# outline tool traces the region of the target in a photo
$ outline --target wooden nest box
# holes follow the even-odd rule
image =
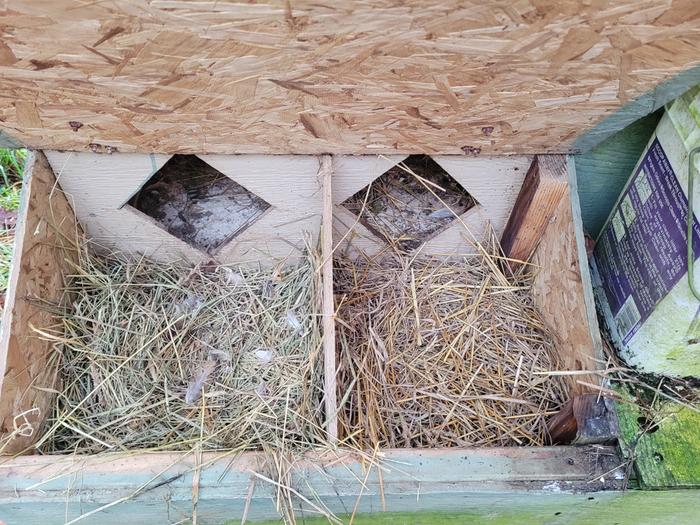
[[[314,1],[256,3],[147,1],[92,3],[57,0],[46,3],[12,0],[0,12],[0,145],[31,147],[15,254],[0,343],[0,435],[14,435],[4,454],[27,450],[51,403],[52,389],[33,387],[45,368],[51,345],[34,330],[52,324],[52,316],[31,300],[59,301],[72,258],[58,240],[78,228],[102,247],[165,261],[271,265],[298,257],[308,242],[321,244],[327,261],[336,245],[375,254],[393,243],[440,257],[466,253],[491,230],[501,239],[505,254],[516,261],[529,259],[539,268],[533,287],[534,304],[555,335],[565,368],[571,371],[569,412],[560,417],[561,440],[573,444],[530,448],[382,450],[385,460],[403,467],[382,475],[366,471],[350,450],[308,456],[296,472],[334,511],[355,507],[365,511],[457,508],[468,503],[498,507],[504,495],[522,502],[531,495],[566,506],[585,505],[590,492],[622,489],[615,448],[581,435],[581,413],[593,418],[601,388],[602,346],[590,281],[578,193],[588,182],[577,178],[574,159],[700,81],[700,13],[693,2],[623,0],[609,3],[543,0],[494,5],[473,0],[456,4],[428,0],[407,4],[391,0],[338,2]],[[261,454],[254,452],[237,455],[131,452],[80,456],[9,455],[0,459],[0,519],[16,520],[39,508],[35,523],[49,523],[56,516],[72,518],[103,507],[99,523],[122,523],[125,515],[109,512],[110,502],[123,498],[132,523],[165,523],[168,510],[191,507],[193,482],[197,487],[196,503],[201,521],[275,517],[270,491],[250,481]],[[423,224],[409,224],[400,205],[373,210],[375,219],[394,218],[392,235],[357,214],[380,185],[390,196],[408,186],[397,166],[429,170],[451,194],[426,212]],[[325,264],[324,329],[333,333],[333,268]],[[332,338],[325,347],[326,402],[336,403]],[[213,192],[179,178],[183,172],[197,173]]]

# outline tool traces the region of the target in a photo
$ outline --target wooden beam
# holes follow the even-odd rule
[[[218,153],[395,154],[399,152],[483,155],[571,151],[575,138],[597,124],[575,147],[586,148],[658,107],[700,81],[700,17],[693,0],[621,0],[611,2],[528,0],[493,5],[482,0],[399,2],[395,0],[312,0],[240,2],[174,1],[84,2],[53,0],[37,11],[37,0],[11,0],[9,8],[0,10],[0,129],[15,141],[35,148],[105,152]]]
[[[338,436],[337,419],[336,351],[335,344],[335,309],[333,285],[333,205],[332,188],[333,160],[330,155],[324,155],[320,157],[319,179],[322,185],[323,201],[323,208],[321,230],[322,284],[322,318],[323,340],[324,374],[324,389],[326,420],[326,429],[329,440],[333,444],[337,443]]]
[[[61,525],[96,509],[107,507],[78,523],[165,525],[191,517],[194,477],[199,474],[198,517],[205,523],[239,522],[246,506],[250,522],[278,517],[275,505],[277,487],[250,474],[255,472],[270,478],[269,456],[261,452],[229,452],[203,452],[200,462],[192,453],[154,452],[139,454],[133,452],[80,456],[27,456],[0,461],[0,518],[9,524],[40,525]],[[287,481],[306,501],[293,497],[294,507],[306,516],[315,514],[307,502],[321,503],[334,513],[349,512],[359,499],[358,512],[378,511],[384,502],[388,511],[440,510],[473,507],[476,502],[487,507],[499,501],[512,505],[514,501],[530,501],[538,494],[546,499],[570,492],[594,492],[621,488],[624,469],[614,447],[561,447],[468,448],[438,449],[385,449],[370,462],[367,455],[343,450],[312,451],[295,457]],[[122,499],[121,505],[105,507]]]
[[[507,257],[520,261],[527,261],[535,250],[567,188],[566,158],[562,155],[536,155],[528,171],[502,236],[501,242],[504,253]]]

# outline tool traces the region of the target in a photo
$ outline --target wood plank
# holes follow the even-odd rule
[[[578,182],[578,191],[581,207],[584,231],[596,239],[609,216],[626,183],[643,153],[661,117],[660,111],[636,122],[609,138],[599,145],[586,153],[575,156],[575,160]]]
[[[321,226],[322,288],[322,319],[323,341],[324,375],[324,390],[326,421],[326,430],[330,444],[336,444],[338,439],[337,411],[336,356],[335,321],[335,307],[333,277],[333,193],[332,189],[333,167],[333,160],[331,156],[325,155],[320,158],[319,177],[323,192],[323,213]]]
[[[421,249],[421,253],[441,256],[474,253],[474,240],[482,241],[488,228],[493,228],[497,235],[501,234],[521,186],[527,168],[533,160],[531,156],[486,157],[475,158],[452,155],[437,155],[432,158],[476,199],[477,205],[464,213],[447,227],[426,242]],[[342,206],[342,202],[364,188],[405,157],[365,156],[338,156],[334,178],[334,211],[335,221],[334,242],[350,246],[351,250],[359,250],[371,256],[386,248],[386,242],[359,222],[356,215]]]
[[[99,245],[128,254],[142,254],[163,262],[186,261],[194,264],[214,259],[221,264],[258,263],[272,264],[289,257],[291,262],[305,249],[308,236],[314,242],[318,238],[322,211],[322,196],[317,178],[318,160],[315,156],[219,155],[200,155],[201,159],[269,203],[271,207],[255,221],[217,250],[214,255],[207,254],[170,234],[152,218],[125,204],[157,170],[169,160],[169,155],[79,153],[48,151],[47,156],[59,178],[61,186],[70,199],[79,221],[85,227],[87,235]],[[285,185],[284,180],[294,181]]]
[[[387,525],[406,524],[435,525],[504,525],[508,524],[529,525],[555,524],[560,525],[654,525],[670,521],[676,525],[697,525],[696,504],[697,492],[688,490],[664,491],[645,491],[634,490],[625,492],[569,493],[545,493],[513,494],[505,493],[423,494],[419,499],[414,495],[404,497],[388,496],[387,504],[401,512],[382,512],[378,497],[363,497],[359,504],[359,512],[353,523],[357,525]],[[166,498],[147,504],[137,501],[129,501],[80,521],[80,525],[120,525],[126,522],[133,525],[170,525],[179,521],[188,522],[188,509]],[[80,515],[77,506],[68,508],[61,502],[37,502],[28,508],[20,503],[0,505],[0,511],[9,524],[20,523],[27,525],[65,525],[64,515],[74,519]],[[230,499],[203,499],[198,508],[199,522],[209,525],[240,525],[242,508]],[[326,525],[329,521],[306,512],[303,518],[304,525]],[[355,505],[355,498],[345,498],[344,503],[348,513],[338,515],[345,523],[349,523],[349,513]],[[280,525],[279,517],[267,521],[249,520],[245,523],[258,523],[262,525]],[[83,513],[93,510],[98,505],[85,501],[81,508]],[[259,508],[251,505],[251,513],[260,515]]]
[[[12,0],[0,16],[0,26],[7,28],[0,42],[0,129],[15,140],[36,148],[61,150],[182,153],[377,153],[507,154],[540,152],[563,153],[575,148],[588,148],[700,81],[700,15],[691,0],[619,0],[609,3],[550,0],[530,0],[494,5],[475,0],[452,3],[430,0],[407,3],[390,0],[313,0],[249,2],[154,1],[106,2],[44,1],[38,10],[36,0]],[[576,137],[597,124],[590,135],[572,147]]]
[[[382,476],[378,475],[376,466],[367,474],[368,459],[347,451],[317,451],[295,458],[291,475],[292,486],[312,502],[317,496],[333,512],[349,512],[362,490],[361,511],[381,510],[382,493],[388,510],[420,510],[442,508],[450,501],[452,509],[469,504],[469,500],[492,501],[532,497],[533,491],[552,496],[580,490],[592,492],[621,486],[619,459],[611,447],[514,447],[508,448],[429,450],[384,450],[376,460],[383,466]],[[133,523],[163,524],[189,517],[192,511],[192,479],[201,464],[198,510],[199,518],[208,523],[219,523],[225,519],[240,519],[244,506],[248,503],[250,520],[275,519],[275,487],[258,479],[251,490],[251,470],[266,475],[268,468],[265,453],[203,453],[200,463],[191,453],[119,453],[96,456],[25,456],[0,462],[0,516],[5,519],[62,505],[61,511],[54,517],[41,513],[42,525],[64,522],[64,516],[74,518],[88,511],[140,492],[129,502],[93,516],[95,523],[111,524],[116,517],[113,512],[124,509],[119,515],[133,517]],[[314,515],[308,505],[298,500],[294,502],[307,515]]]
[[[55,177],[43,153],[30,153],[26,163],[20,209],[15,236],[14,254],[0,337],[0,452],[7,454],[19,452],[37,440],[39,427],[47,414],[52,396],[38,388],[54,386],[54,367],[49,365],[52,343],[42,340],[31,327],[45,328],[56,323],[53,317],[45,308],[41,308],[34,302],[40,300],[58,305],[63,301],[64,276],[75,253],[65,250],[63,246],[75,240],[77,224],[71,206],[56,185]]]
[[[556,209],[532,258],[536,273],[533,283],[533,300],[557,343],[562,369],[575,371],[600,369],[603,357],[602,346],[593,297],[577,194],[572,188],[576,188],[576,176],[573,158],[567,160],[568,186]],[[581,383],[599,385],[602,377],[594,374],[568,376],[572,395],[596,390]]]
[[[517,261],[527,261],[535,250],[568,186],[565,157],[560,155],[537,155],[533,161],[528,171],[502,235],[501,244],[504,254],[508,257]]]
[[[561,408],[559,412],[550,418],[547,423],[548,432],[551,444],[576,444],[615,443],[619,435],[617,419],[612,400],[596,393],[575,395]]]

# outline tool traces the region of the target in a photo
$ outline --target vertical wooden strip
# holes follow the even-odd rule
[[[566,191],[548,222],[546,228],[532,257],[536,272],[532,289],[534,303],[556,341],[562,368],[568,370],[595,370],[601,368],[602,346],[593,298],[577,195],[574,164],[571,160],[568,164]],[[597,390],[586,385],[599,385],[602,378],[595,374],[569,376],[572,396]]]
[[[526,176],[502,237],[501,244],[506,256],[519,261],[527,261],[536,248],[565,192],[568,184],[567,180],[566,159],[564,155],[537,155],[533,161]]]
[[[324,365],[324,385],[326,420],[326,429],[330,442],[336,444],[338,439],[337,418],[336,367],[335,342],[335,311],[333,287],[333,242],[332,237],[333,215],[332,185],[333,163],[331,155],[322,155],[320,161],[319,178],[322,184],[323,196],[323,209],[321,231],[322,281],[322,318]]]

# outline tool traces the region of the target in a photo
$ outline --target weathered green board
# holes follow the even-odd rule
[[[455,512],[382,513],[357,515],[353,521],[354,525],[567,525],[655,525],[669,523],[676,525],[695,525],[699,522],[700,493],[695,491],[676,491],[654,492],[629,491],[622,493],[600,493],[584,495],[565,495],[550,497],[534,494],[527,497],[525,502],[522,498],[505,498],[473,507],[469,511]],[[329,522],[323,518],[306,518],[298,522],[305,525],[321,525]],[[239,521],[227,521],[225,525],[240,525]],[[340,516],[344,523],[349,523],[349,516]],[[279,521],[268,521],[261,525],[279,524]]]
[[[700,413],[673,402],[665,401],[658,404],[653,411],[653,420],[649,420],[636,403],[620,402],[616,404],[619,419],[621,447],[627,457],[633,458],[638,481],[642,488],[657,489],[679,487],[700,488]],[[698,499],[698,505],[700,509],[700,492],[696,492]]]

